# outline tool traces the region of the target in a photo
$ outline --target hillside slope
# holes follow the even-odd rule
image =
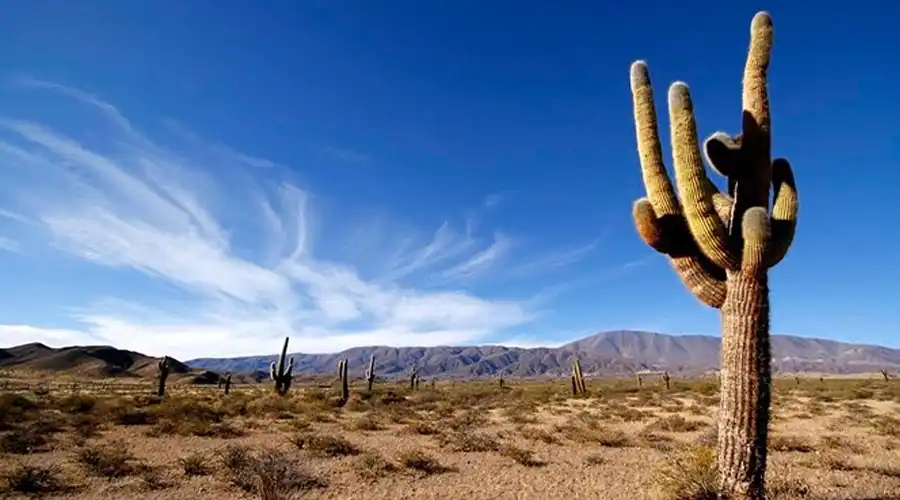
[[[568,373],[573,359],[580,358],[585,373],[601,375],[624,375],[639,370],[666,370],[688,374],[694,374],[718,368],[720,338],[700,335],[675,336],[649,332],[624,330],[601,332],[557,348],[524,349],[500,346],[416,347],[360,347],[333,354],[293,354],[296,371],[302,373],[333,373],[338,359],[348,358],[350,372],[363,372],[371,355],[375,354],[378,373],[384,376],[401,375],[415,363],[423,376],[464,377],[488,375],[502,371],[509,376],[558,376]],[[773,363],[775,371],[788,372],[860,373],[887,369],[893,371],[900,370],[900,350],[877,346],[844,343],[826,340],[777,335],[772,337]],[[189,366],[221,371],[246,372],[265,371],[277,355],[220,359],[216,358],[193,359],[187,362]]]

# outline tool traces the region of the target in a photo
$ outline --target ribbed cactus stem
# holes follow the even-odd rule
[[[346,403],[349,399],[349,391],[348,368],[348,359],[339,360],[338,365],[338,372],[340,383],[340,397],[342,403]]]
[[[704,142],[704,153],[713,170],[727,177],[728,194],[720,193],[703,169],[690,91],[685,83],[676,82],[669,89],[670,134],[680,201],[676,197],[663,164],[647,64],[639,60],[631,67],[631,82],[638,149],[647,198],[636,201],[632,214],[641,240],[669,258],[684,283],[703,303],[721,310],[722,332],[722,359],[719,377],[720,397],[717,461],[719,494],[732,500],[761,500],[765,498],[766,447],[771,393],[768,269],[779,263],[788,251],[795,234],[798,210],[798,197],[793,173],[787,160],[771,158],[771,116],[767,84],[767,74],[773,42],[773,23],[768,13],[760,12],[753,18],[742,86],[742,132],[733,138],[724,133],[715,133]],[[770,185],[775,193],[770,208]]]
[[[270,378],[273,380],[276,393],[283,396],[289,391],[292,380],[292,373],[294,361],[292,357],[287,361],[287,353],[289,341],[289,337],[286,337],[282,350],[277,362],[273,362],[270,366]]]
[[[418,372],[418,368],[415,363],[410,369],[409,374],[409,386],[410,390],[416,390],[418,387],[418,379],[419,375]]]
[[[158,380],[157,397],[164,397],[166,388],[166,382],[170,372],[170,358],[167,356],[165,356],[161,359],[160,359],[157,365],[158,369]]]
[[[572,372],[573,390],[573,395],[577,395],[586,393],[586,386],[583,375],[579,359],[575,359],[573,362]]]
[[[367,382],[367,389],[370,394],[373,389],[373,384],[375,380],[375,355],[371,355],[369,365],[365,373],[365,377]]]

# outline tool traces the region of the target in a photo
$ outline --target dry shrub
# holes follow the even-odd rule
[[[589,466],[595,466],[605,464],[606,460],[603,456],[598,453],[594,453],[588,455],[584,457],[584,463]]]
[[[502,456],[509,458],[521,465],[528,467],[537,467],[545,465],[545,462],[543,462],[534,458],[534,451],[517,447],[513,445],[503,445],[499,451]]]
[[[413,450],[401,454],[398,458],[399,463],[408,469],[417,472],[424,476],[439,474],[452,471],[452,469],[441,464],[438,460],[424,452],[419,450]]]
[[[181,458],[178,462],[185,475],[190,476],[202,476],[210,474],[210,469],[207,463],[205,456],[200,453],[195,453],[185,457]]]
[[[360,449],[342,437],[338,436],[313,434],[311,433],[302,433],[293,437],[292,441],[299,449],[308,451],[311,454],[318,457],[330,457],[352,456],[360,454]]]
[[[372,453],[363,453],[354,461],[354,467],[357,473],[361,478],[372,481],[385,476],[398,470],[396,465],[390,462],[378,454]]]
[[[8,493],[18,493],[42,496],[62,491],[66,488],[65,481],[59,476],[59,470],[56,465],[46,466],[40,466],[24,464],[18,464],[0,475],[1,492]]]
[[[517,430],[524,438],[536,441],[540,441],[546,444],[559,444],[560,442],[559,438],[555,435],[541,428],[533,427],[521,427]]]
[[[24,424],[0,435],[0,452],[16,454],[27,454],[45,452],[51,449],[53,441],[50,433],[46,432],[37,425],[32,425]]]
[[[768,442],[768,449],[781,452],[789,452],[808,453],[814,451],[813,445],[804,439],[794,436],[788,436],[774,435],[769,437]]]
[[[499,451],[500,445],[495,437],[481,432],[469,430],[467,431],[452,431],[445,434],[440,434],[436,435],[437,440],[440,445],[456,452],[484,452]]]
[[[693,449],[686,450],[674,457],[660,468],[655,478],[658,486],[665,500],[717,500],[717,482],[716,457],[714,447],[700,446]]]
[[[89,445],[82,447],[75,452],[75,461],[88,473],[99,477],[118,478],[135,474],[138,470],[135,460],[126,443],[120,440],[115,440],[105,444]]]
[[[426,422],[418,421],[414,421],[409,423],[406,427],[407,432],[420,435],[434,435],[439,433],[439,430],[434,426]]]
[[[686,419],[680,415],[673,415],[667,417],[661,418],[647,425],[644,429],[649,432],[655,431],[660,432],[671,432],[682,433],[698,431],[707,425],[699,421]]]
[[[225,476],[230,483],[242,490],[256,495],[265,500],[279,500],[291,498],[298,492],[327,486],[323,480],[310,473],[295,459],[278,450],[266,448],[253,453],[247,446],[231,445],[220,451],[219,455],[225,470]]]
[[[371,415],[367,415],[359,418],[353,419],[349,425],[350,429],[360,431],[378,431],[386,429],[378,417]]]
[[[889,437],[896,438],[900,438],[900,418],[888,416],[880,416],[872,418],[871,425],[874,430],[880,434]]]

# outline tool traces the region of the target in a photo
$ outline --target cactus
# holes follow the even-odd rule
[[[643,378],[641,374],[637,372],[636,377],[636,378],[638,385],[639,388],[642,388],[643,384]]]
[[[577,358],[573,361],[572,372],[572,376],[571,378],[573,395],[577,396],[578,395],[586,393],[586,387],[580,363],[580,362]]]
[[[418,366],[414,363],[411,367],[409,371],[409,386],[410,390],[418,390],[419,380]]]
[[[166,386],[166,382],[170,372],[170,358],[167,356],[165,356],[161,359],[160,359],[157,365],[158,369],[158,380],[157,397],[164,397],[165,393]]]
[[[349,400],[349,387],[348,364],[348,359],[338,360],[337,368],[340,385],[340,400],[343,405]]]
[[[889,372],[885,369],[880,370],[880,371],[883,378],[886,382],[890,380],[890,376]]]
[[[270,366],[270,377],[273,382],[276,393],[282,396],[286,395],[289,391],[292,380],[292,373],[294,362],[293,357],[285,364],[287,357],[287,353],[289,337],[286,337],[282,350],[277,362],[272,362]]]
[[[767,433],[771,395],[771,355],[770,351],[768,270],[784,258],[794,238],[798,208],[797,193],[790,164],[784,159],[771,160],[770,115],[766,75],[772,46],[773,23],[768,13],[762,12],[753,17],[748,55],[744,71],[742,98],[742,134],[733,138],[717,131],[704,144],[704,155],[715,171],[727,177],[727,194],[719,191],[706,175],[701,159],[691,98],[686,84],[677,81],[668,89],[672,147],[679,198],[664,168],[648,69],[642,60],[631,66],[631,83],[639,157],[647,196],[636,201],[632,210],[638,234],[647,245],[666,255],[684,284],[702,303],[722,311],[722,350],[717,465],[720,495],[738,499],[764,499]],[[769,184],[774,190],[774,201],[769,209]]]
[[[671,379],[668,371],[664,371],[663,376],[663,380],[665,384],[667,392],[669,389],[670,391],[670,381]]]
[[[225,378],[220,378],[220,383],[224,383],[224,394],[228,395],[230,393],[232,374],[230,373],[226,373],[224,377]]]
[[[376,376],[375,371],[375,357],[373,353],[370,359],[369,365],[365,373],[365,378],[367,382],[367,389],[370,394],[373,389],[373,385]]]
[[[504,388],[504,382],[503,371],[500,371],[498,374],[498,378],[499,388],[502,389]]]

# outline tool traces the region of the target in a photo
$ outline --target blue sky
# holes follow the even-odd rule
[[[899,243],[889,200],[897,191],[900,139],[897,126],[900,47],[895,26],[900,4],[888,1],[820,6],[756,4],[712,11],[699,2],[329,1],[52,2],[36,1],[7,4],[0,25],[0,170],[0,345],[40,341],[50,344],[101,343],[184,358],[273,352],[288,332],[297,351],[334,351],[355,345],[422,345],[502,342],[514,345],[554,345],[603,329],[634,328],[673,333],[718,333],[718,313],[701,305],[684,289],[664,259],[638,241],[630,219],[632,201],[643,194],[636,152],[628,78],[630,62],[647,59],[653,77],[664,142],[669,140],[663,97],[669,82],[684,79],[692,88],[701,137],[718,130],[738,132],[740,83],[752,14],[770,7],[777,31],[770,80],[775,154],[792,159],[802,202],[798,233],[790,255],[772,272],[773,332],[900,346],[900,271],[889,259]]]

